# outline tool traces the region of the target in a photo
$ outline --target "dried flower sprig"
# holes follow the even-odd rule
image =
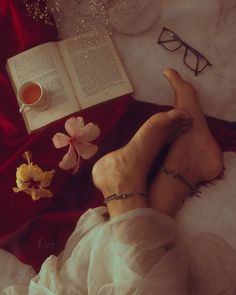
[[[34,165],[31,160],[32,160],[32,156],[31,152],[24,152],[23,156],[27,162],[27,164],[23,164],[18,167],[16,173],[16,183],[17,187],[13,187],[13,192],[17,193],[22,191],[31,196],[33,201],[39,200],[40,198],[51,197],[53,196],[51,191],[46,189],[50,184],[53,176],[56,170],[44,171],[37,165]]]
[[[64,26],[65,16],[65,11],[67,11],[68,6],[72,5],[73,12],[70,17],[74,20],[72,22],[75,26],[76,31],[78,35],[83,34],[90,34],[96,28],[104,25],[111,34],[112,32],[112,25],[118,21],[122,15],[132,14],[134,9],[138,9],[139,7],[143,7],[143,0],[88,0],[84,1],[80,0],[72,0],[67,3],[67,1],[61,0],[47,0],[49,1],[41,0],[20,0],[25,6],[29,15],[33,17],[36,21],[43,21],[45,25],[55,25],[59,28]],[[52,14],[54,18],[54,22],[52,18]]]
[[[53,26],[54,24],[52,16],[52,13],[46,2],[43,0],[38,0],[34,1],[28,0],[21,0],[25,6],[27,10],[28,14],[32,16],[34,20],[38,21],[42,21],[47,25]]]

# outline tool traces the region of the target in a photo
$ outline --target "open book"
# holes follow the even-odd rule
[[[99,31],[98,30],[97,34],[93,33],[90,38],[86,36],[73,37],[57,42],[48,42],[30,49],[7,60],[7,69],[16,94],[21,85],[28,80],[33,80],[39,82],[43,87],[46,92],[46,97],[49,102],[49,107],[45,110],[40,112],[32,109],[23,114],[26,126],[29,133],[42,127],[50,123],[80,110],[134,91],[129,81],[117,52],[108,33]]]

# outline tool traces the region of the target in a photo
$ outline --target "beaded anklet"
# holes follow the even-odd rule
[[[194,186],[190,184],[190,182],[186,180],[186,178],[181,175],[180,174],[173,171],[173,170],[163,166],[160,166],[160,170],[164,172],[166,175],[171,176],[175,179],[185,184],[190,191],[190,196],[194,196],[201,197],[198,195],[202,193],[201,192],[198,188],[198,186]],[[131,197],[135,195],[136,195],[147,198],[148,196],[148,194],[144,192],[132,192],[130,193],[118,194],[114,194],[109,196],[105,198],[104,203],[106,204],[110,201],[115,200],[119,200]]]
[[[178,173],[174,172],[173,170],[163,166],[160,166],[160,170],[163,171],[166,175],[171,176],[175,179],[183,183],[190,191],[190,197],[194,196],[201,197],[198,195],[202,193],[201,192],[198,188],[198,186],[194,186],[184,177]]]
[[[148,197],[147,193],[143,192],[133,192],[129,193],[119,194],[114,194],[105,198],[104,203],[106,204],[110,201],[114,200],[118,200],[128,198],[133,196],[136,195],[147,198]]]

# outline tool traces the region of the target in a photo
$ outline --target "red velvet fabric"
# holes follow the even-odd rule
[[[85,122],[93,122],[99,125],[102,132],[100,137],[96,141],[99,146],[99,151],[95,157],[89,161],[84,161],[78,175],[72,176],[58,168],[58,164],[66,150],[55,150],[51,139],[56,132],[64,132],[64,119],[50,125],[43,130],[31,135],[27,134],[16,100],[5,66],[7,58],[41,43],[58,39],[55,28],[46,26],[42,23],[36,22],[28,16],[25,8],[20,1],[6,0],[0,0],[0,28],[1,32],[0,55],[0,189],[0,247],[16,255],[20,260],[33,266],[37,272],[43,260],[52,253],[56,255],[62,251],[66,241],[73,230],[79,217],[89,208],[93,208],[102,204],[103,197],[93,186],[91,176],[91,169],[96,160],[106,153],[123,145],[149,116],[159,111],[166,110],[166,107],[134,101],[130,96],[122,97],[83,111],[76,114],[83,116]],[[33,162],[44,169],[57,169],[51,187],[55,197],[49,199],[44,199],[34,202],[24,193],[15,194],[12,189],[15,184],[16,167],[24,162],[22,155],[27,149],[33,153]],[[211,118],[208,119],[209,124],[223,151],[236,151],[236,125]]]

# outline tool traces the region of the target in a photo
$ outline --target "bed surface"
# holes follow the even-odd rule
[[[162,104],[171,105],[170,100],[172,94],[163,79],[156,90],[151,82],[143,81],[143,89],[137,87],[135,96],[144,101],[138,101],[129,96],[122,97],[116,100],[88,109],[77,114],[82,116],[86,122],[93,122],[99,125],[102,131],[101,135],[96,142],[99,147],[99,152],[92,160],[84,162],[78,175],[72,176],[58,168],[58,163],[65,151],[54,149],[51,139],[56,132],[64,132],[64,118],[41,131],[30,135],[27,134],[22,117],[18,110],[18,105],[5,68],[7,58],[43,42],[59,39],[57,33],[53,27],[47,27],[40,23],[36,23],[27,15],[24,7],[17,1],[1,0],[0,5],[0,28],[4,28],[0,50],[0,98],[1,102],[0,113],[0,177],[1,181],[0,232],[0,247],[16,255],[20,260],[33,266],[37,271],[45,258],[51,254],[56,255],[62,251],[66,241],[73,230],[78,219],[87,209],[102,205],[102,197],[92,184],[91,169],[95,161],[106,153],[125,144],[144,121],[153,114],[168,109]],[[52,184],[53,198],[34,202],[27,196],[23,194],[15,194],[12,189],[15,184],[16,167],[23,163],[22,154],[27,150],[32,152],[34,162],[44,169],[55,169],[56,173]],[[217,119],[208,117],[208,121],[212,131],[224,152],[231,151],[230,155],[226,153],[226,169],[230,172],[225,174],[229,181],[229,186],[233,186],[231,171],[235,171],[236,138],[236,124],[231,122],[235,115],[227,112],[230,116],[224,114]],[[114,35],[114,39],[127,67],[129,73],[134,81],[139,78],[132,74],[129,62],[137,64],[142,57],[138,51],[133,56],[134,60],[127,59],[126,55],[132,48],[126,43],[127,52],[125,52],[122,43],[127,41],[133,46],[138,46],[140,36],[136,36],[128,41],[128,36]],[[179,70],[183,70],[183,75],[190,79],[204,93],[212,97],[209,91],[213,91],[212,87],[205,91],[205,84],[200,82],[209,78],[211,71],[206,71],[200,80],[195,80],[191,73],[174,63],[174,58],[170,63]],[[159,65],[158,73],[153,72],[151,68],[144,68],[142,72],[145,77],[146,71],[150,70],[150,79],[157,77],[166,65],[163,59],[163,64]],[[190,210],[194,210],[196,201],[191,199],[186,205],[181,214],[191,215]],[[222,87],[221,91],[226,93],[228,98],[234,98],[236,84],[231,83],[228,88],[228,92]],[[154,29],[141,37],[148,42],[141,44],[149,44],[151,37],[160,31]],[[218,104],[203,97],[204,109],[210,110],[209,106]],[[234,230],[235,220],[231,217],[223,221]],[[236,104],[232,101],[226,106],[230,112]],[[148,103],[146,97],[155,97],[155,104]],[[214,194],[208,196],[202,195],[202,201],[214,198]],[[177,219],[184,224],[184,217],[180,215]],[[150,55],[152,65],[155,57]],[[225,191],[224,184],[220,191]],[[179,34],[185,33],[178,29]],[[229,194],[232,202],[233,195]],[[164,96],[170,99],[164,100]],[[213,75],[218,73],[212,71]],[[228,83],[232,80],[226,79]]]

